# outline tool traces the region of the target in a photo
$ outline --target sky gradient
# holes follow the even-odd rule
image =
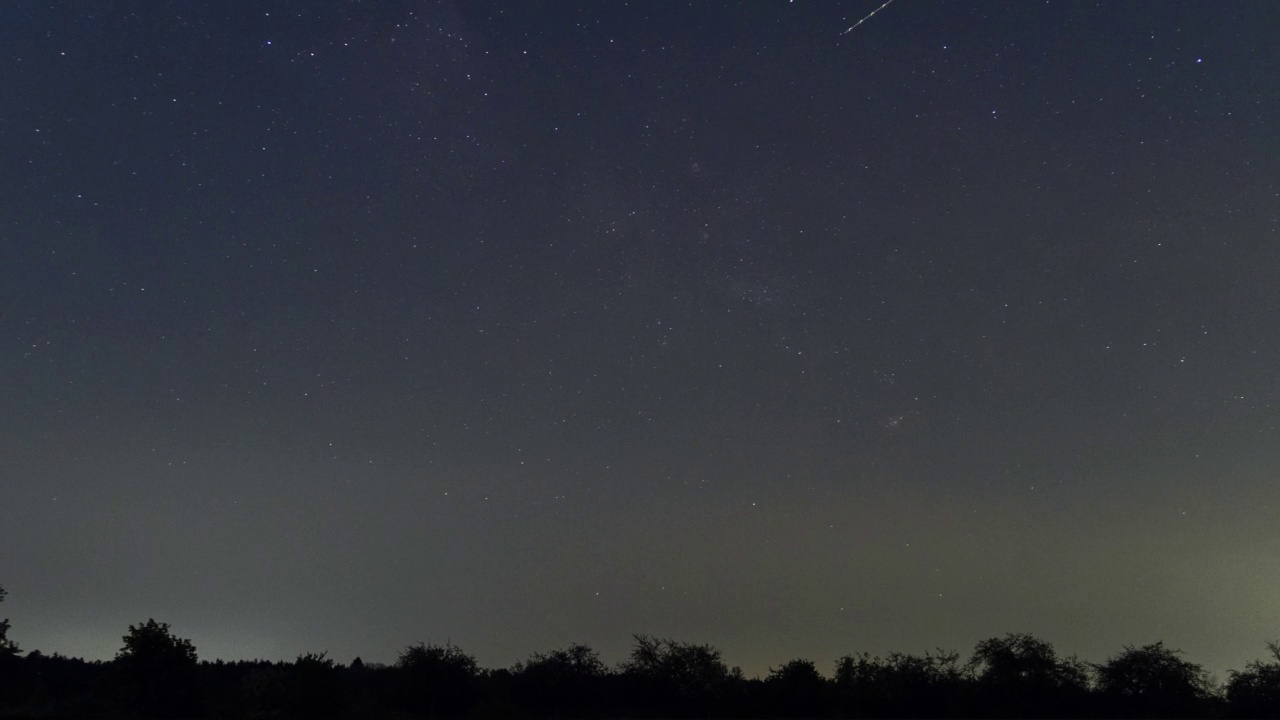
[[[0,11],[0,574],[14,638],[24,649],[109,659],[128,625],[154,616],[194,642],[202,658],[291,658],[307,650],[387,662],[412,641],[455,642],[492,668],[577,641],[620,661],[637,631],[715,645],[751,675],[800,655],[826,672],[843,653],[959,649],[1004,632],[1031,632],[1089,660],[1160,639],[1218,673],[1262,656],[1280,626],[1280,242],[1280,3],[897,1],[843,36],[879,2],[314,2],[14,2]]]

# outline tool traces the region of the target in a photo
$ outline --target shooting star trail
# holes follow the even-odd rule
[[[840,34],[842,36],[848,34],[871,18],[873,16],[894,2],[896,0],[888,0]]]

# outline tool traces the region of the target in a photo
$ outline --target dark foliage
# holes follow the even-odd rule
[[[198,714],[200,706],[197,670],[198,660],[194,645],[188,640],[176,637],[170,631],[168,624],[149,619],[146,623],[129,627],[129,632],[123,637],[124,645],[117,655],[113,664],[122,705],[142,717],[184,717]]]
[[[603,709],[603,681],[610,672],[596,652],[586,645],[577,644],[545,654],[535,654],[526,662],[515,667],[512,678],[513,698],[528,713],[537,717],[588,717],[598,715]]]
[[[294,663],[277,663],[256,667],[242,679],[243,711],[253,717],[303,718],[330,718],[343,716],[346,711],[346,695],[342,680],[333,661],[326,658],[325,653],[309,653],[298,657]]]
[[[795,659],[771,671],[763,684],[763,708],[770,717],[801,718],[824,716],[829,713],[831,698],[831,684],[821,675],[812,661],[801,659]]]
[[[1243,671],[1232,672],[1224,694],[1214,689],[1201,668],[1160,644],[1127,648],[1098,666],[1058,655],[1050,643],[1026,634],[1012,634],[979,642],[967,663],[955,652],[844,656],[829,679],[810,661],[797,658],[773,669],[762,679],[750,679],[726,665],[715,647],[638,635],[628,660],[610,669],[591,648],[580,644],[536,655],[510,669],[483,670],[473,657],[452,644],[407,646],[392,667],[355,660],[347,667],[318,652],[301,655],[291,662],[246,661],[198,663],[194,645],[153,620],[129,629],[120,652],[112,662],[92,662],[41,653],[9,654],[0,665],[0,718],[372,718],[700,718],[1249,717],[1280,718],[1280,644],[1270,643],[1272,659],[1251,662]]]
[[[632,711],[637,714],[667,717],[708,716],[720,702],[729,698],[732,674],[722,659],[719,651],[709,645],[701,645],[636,635],[631,657],[620,667],[623,691]]]
[[[1267,646],[1272,655],[1272,661],[1257,660],[1248,663],[1244,671],[1231,671],[1226,690],[1226,699],[1234,717],[1253,718],[1280,718],[1280,642],[1268,642]]]
[[[994,638],[979,642],[968,667],[975,674],[975,705],[993,716],[1008,717],[1073,717],[1083,715],[1087,709],[1089,686],[1089,665],[1075,658],[1059,658],[1051,644],[1028,634],[1010,634],[1003,638]]]
[[[458,717],[467,715],[477,700],[479,670],[475,659],[452,644],[438,645],[419,643],[408,647],[402,652],[396,664],[398,675],[398,693],[401,706],[414,715],[427,718]]]
[[[1107,707],[1126,717],[1196,717],[1205,715],[1213,698],[1212,688],[1202,667],[1178,657],[1181,651],[1166,649],[1161,641],[1144,647],[1126,646],[1122,652],[1097,667],[1097,689]]]
[[[5,689],[4,705],[0,707],[0,715],[43,717],[99,717],[121,713],[110,664],[69,658],[56,654],[47,656],[37,650],[11,664],[6,664],[0,672],[0,687]]]
[[[21,652],[18,646],[12,641],[7,638],[7,634],[10,628],[10,624],[7,618],[0,621],[0,662],[2,662],[7,658],[15,657]],[[0,602],[3,602],[8,592],[0,586]]]
[[[837,663],[834,680],[838,712],[845,717],[935,717],[961,715],[967,682],[965,669],[959,664],[959,653],[939,651],[935,654],[915,655],[892,653],[884,659],[866,654],[842,657]]]

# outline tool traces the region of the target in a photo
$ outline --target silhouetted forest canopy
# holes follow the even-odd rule
[[[535,655],[511,668],[485,669],[457,645],[421,643],[406,646],[393,665],[366,663],[357,658],[344,666],[322,652],[303,654],[294,661],[200,661],[195,646],[155,619],[129,627],[112,661],[87,661],[33,650],[24,654],[7,636],[10,624],[0,620],[0,718],[138,717],[143,718],[700,718],[1171,717],[1280,718],[1280,643],[1266,643],[1271,656],[1229,673],[1225,686],[1214,683],[1203,668],[1162,643],[1123,647],[1100,664],[1058,655],[1051,643],[1025,633],[979,641],[967,661],[954,651],[880,656],[853,654],[840,658],[828,676],[806,659],[794,659],[772,668],[764,678],[748,678],[711,646],[635,634],[630,657],[611,668],[588,646],[579,644]]]

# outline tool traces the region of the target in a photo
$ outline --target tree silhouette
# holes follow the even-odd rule
[[[1273,641],[1266,644],[1274,659],[1266,662],[1259,660],[1249,662],[1244,671],[1231,671],[1225,693],[1234,717],[1263,718],[1280,718],[1280,642]]]
[[[11,626],[8,619],[5,618],[0,621],[0,660],[16,657],[21,651],[15,642],[7,638],[7,633]],[[3,602],[8,592],[2,587],[0,587],[0,602]]]
[[[795,659],[769,670],[765,678],[746,679],[738,668],[727,669],[715,647],[639,635],[629,658],[611,671],[588,645],[575,645],[534,656],[510,669],[483,670],[460,648],[421,643],[405,648],[393,668],[373,661],[338,665],[321,653],[304,654],[291,661],[198,662],[192,642],[174,636],[167,625],[151,620],[130,628],[114,661],[87,661],[34,651],[0,661],[0,718],[116,717],[262,719],[409,717],[438,718],[744,718],[1217,717],[1280,719],[1280,641],[1266,644],[1272,657],[1250,663],[1240,672],[1232,671],[1224,695],[1212,687],[1203,669],[1160,644],[1127,648],[1098,666],[1058,656],[1049,643],[1024,633],[980,641],[966,664],[956,652],[844,656],[827,680],[809,660]]]
[[[346,710],[346,697],[335,663],[323,653],[308,653],[300,656],[291,664],[282,662],[266,664],[250,673],[242,682],[247,715],[265,717],[308,718],[328,718],[341,716]]]
[[[1202,715],[1212,695],[1211,687],[1206,673],[1200,665],[1179,658],[1180,651],[1165,648],[1162,641],[1141,647],[1126,646],[1122,652],[1097,667],[1097,688],[1107,703],[1110,713],[1130,717],[1185,717]]]
[[[1074,657],[1059,659],[1050,643],[1028,634],[1009,633],[1003,638],[992,638],[978,643],[968,666],[976,679],[981,698],[980,702],[991,714],[1009,716],[1068,716],[1081,714],[1090,687],[1088,665]]]
[[[400,655],[396,665],[399,676],[400,699],[407,710],[423,717],[457,717],[466,714],[476,700],[476,681],[479,669],[474,658],[450,643],[440,646],[421,642],[407,647]]]
[[[628,660],[621,666],[624,676],[631,680],[632,689],[639,693],[640,707],[672,714],[706,715],[717,699],[723,698],[731,677],[729,669],[722,660],[720,651],[709,645],[685,643],[640,634],[633,636],[636,643]]]
[[[953,714],[961,700],[960,696],[967,677],[966,669],[959,663],[959,653],[939,650],[922,656],[892,652],[884,659],[866,654],[841,657],[837,662],[834,681],[840,713],[850,717],[927,717]]]
[[[827,706],[829,683],[818,671],[812,661],[801,659],[795,659],[775,669],[771,669],[765,681],[765,693],[774,717],[812,717],[820,715]]]
[[[15,700],[17,674],[20,650],[16,643],[7,638],[7,633],[10,628],[9,620],[0,618],[0,705],[11,703]],[[0,602],[2,602],[7,594],[4,588],[0,586]]]
[[[595,714],[600,702],[601,681],[608,675],[608,670],[595,651],[582,643],[545,654],[535,654],[527,662],[517,665],[514,669],[516,700],[535,715],[545,717],[578,717]]]
[[[124,645],[115,658],[114,664],[120,675],[119,689],[127,706],[145,717],[168,717],[188,715],[198,706],[196,673],[198,660],[194,645],[189,640],[173,636],[168,624],[149,619],[146,623],[135,626],[130,624],[128,633],[123,637]]]

